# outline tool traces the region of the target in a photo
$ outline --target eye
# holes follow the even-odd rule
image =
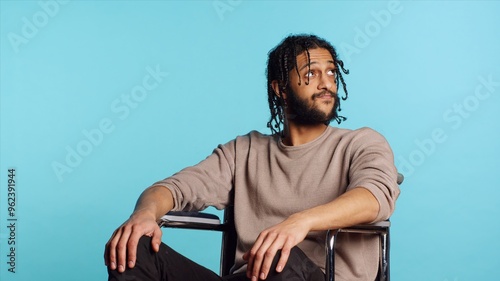
[[[328,71],[328,75],[335,76],[336,76],[336,70],[334,69],[332,69]]]
[[[315,75],[314,71],[311,70],[311,71],[306,72],[305,77],[310,78],[314,76]]]

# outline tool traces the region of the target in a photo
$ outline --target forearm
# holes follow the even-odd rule
[[[141,194],[136,204],[133,215],[137,213],[145,213],[149,214],[154,217],[155,220],[157,220],[166,213],[172,209],[174,205],[173,198],[171,191],[167,188],[163,186],[156,185],[148,188]]]
[[[290,217],[290,219],[296,219],[301,221],[308,227],[310,231],[318,231],[332,229],[337,229],[363,223],[368,223],[376,219],[380,208],[377,200],[370,191],[362,187],[358,187],[346,192],[336,199],[326,204],[315,207],[298,213]]]

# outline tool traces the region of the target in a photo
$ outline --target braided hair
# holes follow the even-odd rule
[[[336,85],[338,93],[339,82],[341,83],[345,94],[341,100],[346,100],[348,96],[345,82],[342,73],[349,74],[348,70],[344,68],[344,62],[340,60],[334,47],[327,41],[314,35],[290,35],[284,39],[281,43],[269,52],[266,72],[267,76],[267,80],[268,100],[271,116],[267,125],[271,130],[273,134],[279,134],[283,136],[285,114],[284,109],[285,101],[282,94],[289,89],[289,73],[294,69],[299,77],[299,86],[302,82],[299,73],[299,71],[296,60],[297,56],[305,52],[308,60],[310,60],[309,49],[322,48],[328,50],[332,57],[336,66]],[[334,118],[338,124],[347,119],[336,113]],[[275,93],[272,84],[273,81],[278,81],[279,95]],[[340,100],[336,98],[334,111],[341,111],[340,104]],[[305,81],[307,86],[309,81]]]

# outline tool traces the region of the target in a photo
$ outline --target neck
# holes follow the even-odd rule
[[[304,144],[314,140],[318,137],[325,131],[328,126],[324,124],[320,123],[321,124],[302,125],[296,124],[288,120],[288,125],[285,129],[285,136],[283,139],[283,144],[290,146],[295,146]]]

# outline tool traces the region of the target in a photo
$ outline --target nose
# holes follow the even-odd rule
[[[334,83],[331,79],[327,74],[322,74],[320,78],[320,82],[318,85],[318,90],[330,90],[332,87]]]

